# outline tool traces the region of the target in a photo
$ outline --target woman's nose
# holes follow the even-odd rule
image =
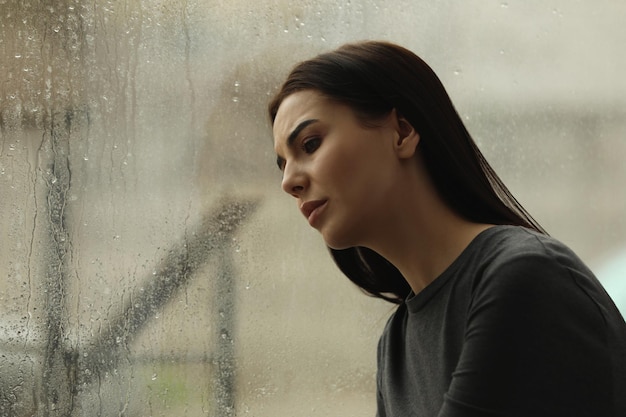
[[[283,173],[282,185],[282,189],[287,193],[295,197],[300,197],[303,191],[305,190],[307,183],[306,175],[304,173],[301,168],[296,165],[292,164],[286,164]]]

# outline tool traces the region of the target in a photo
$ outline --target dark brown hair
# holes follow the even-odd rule
[[[273,123],[280,105],[287,96],[301,90],[316,90],[331,99],[349,105],[362,121],[375,120],[387,114],[394,109],[408,120],[420,135],[420,151],[427,170],[438,192],[450,208],[467,220],[482,223],[520,225],[545,233],[541,227],[526,211],[509,191],[485,159],[462,122],[439,78],[420,57],[400,46],[378,40],[345,45],[334,51],[322,54],[296,65],[269,105],[270,118]],[[411,290],[408,283],[392,264],[372,250],[360,246],[341,250],[330,249],[334,260],[345,275],[369,294],[396,303],[402,303]]]

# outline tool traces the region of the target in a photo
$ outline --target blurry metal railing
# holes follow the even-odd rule
[[[165,304],[171,301],[184,287],[188,286],[199,268],[210,261],[218,265],[213,301],[219,314],[215,315],[214,351],[210,356],[214,369],[214,381],[211,387],[214,407],[212,415],[222,417],[235,416],[235,376],[236,372],[234,359],[235,297],[232,259],[228,249],[234,233],[257,206],[257,202],[253,200],[224,201],[213,212],[206,215],[183,240],[173,245],[166,256],[156,268],[156,273],[145,277],[140,285],[144,289],[136,296],[128,299],[110,319],[110,325],[85,347],[71,348],[65,344],[67,329],[63,328],[63,301],[67,276],[59,265],[51,265],[48,280],[47,312],[48,320],[47,346],[45,351],[42,390],[46,403],[42,405],[45,416],[72,416],[74,401],[80,390],[96,381],[103,375],[116,369],[129,344]],[[51,225],[57,234],[63,233],[61,219],[50,219],[61,223]],[[58,255],[61,262],[64,255],[60,248]],[[66,376],[59,384],[60,375]],[[91,372],[78,372],[87,369]]]
[[[233,235],[258,206],[258,199],[222,198],[215,208],[191,227],[181,240],[172,244],[165,258],[160,261],[153,272],[142,279],[139,286],[143,291],[133,291],[134,296],[126,298],[109,317],[109,325],[92,340],[82,340],[73,347],[69,341],[70,330],[66,301],[69,285],[69,259],[71,255],[71,239],[68,227],[67,197],[72,177],[69,159],[69,145],[74,117],[81,117],[77,112],[68,112],[62,116],[50,118],[49,137],[52,154],[46,176],[46,205],[47,209],[46,230],[40,244],[46,249],[45,254],[45,331],[42,352],[41,369],[30,372],[41,372],[41,380],[35,374],[35,387],[10,387],[11,362],[3,364],[5,374],[0,376],[0,414],[4,417],[28,415],[63,417],[78,415],[80,393],[117,368],[123,355],[128,353],[128,346],[156,315],[165,304],[172,301],[193,279],[200,268],[210,262],[217,266],[213,298],[218,314],[214,314],[215,329],[213,350],[208,357],[213,366],[213,380],[208,395],[213,397],[211,416],[230,417],[235,415],[235,379],[236,373],[234,357],[235,299],[233,264],[230,254]],[[25,396],[31,396],[32,404],[25,405]]]

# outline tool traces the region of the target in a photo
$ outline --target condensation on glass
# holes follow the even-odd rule
[[[374,414],[376,341],[392,306],[365,297],[335,270],[320,239],[299,216],[288,196],[282,196],[265,109],[267,100],[293,62],[348,41],[377,37],[401,43],[422,55],[440,75],[482,149],[520,199],[551,232],[575,248],[591,264],[600,267],[626,246],[624,212],[626,86],[621,73],[624,5],[558,1],[518,3],[378,1],[200,1],[0,0],[0,412],[0,416],[358,416]],[[624,297],[623,282],[610,278],[617,297]]]

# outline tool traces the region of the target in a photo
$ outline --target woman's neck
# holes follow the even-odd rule
[[[493,225],[474,223],[462,218],[446,205],[428,180],[423,180],[426,176],[415,176],[414,180],[403,184],[404,193],[388,205],[389,209],[382,226],[366,246],[380,254],[393,264],[403,275],[415,293],[420,292],[449,267],[477,235]]]
[[[447,223],[438,228],[429,226],[423,227],[411,235],[398,240],[398,245],[390,246],[389,250],[381,249],[381,254],[398,268],[416,295],[444,272],[461,254],[476,236],[493,225],[479,224],[462,221]],[[420,238],[415,238],[416,234]]]

